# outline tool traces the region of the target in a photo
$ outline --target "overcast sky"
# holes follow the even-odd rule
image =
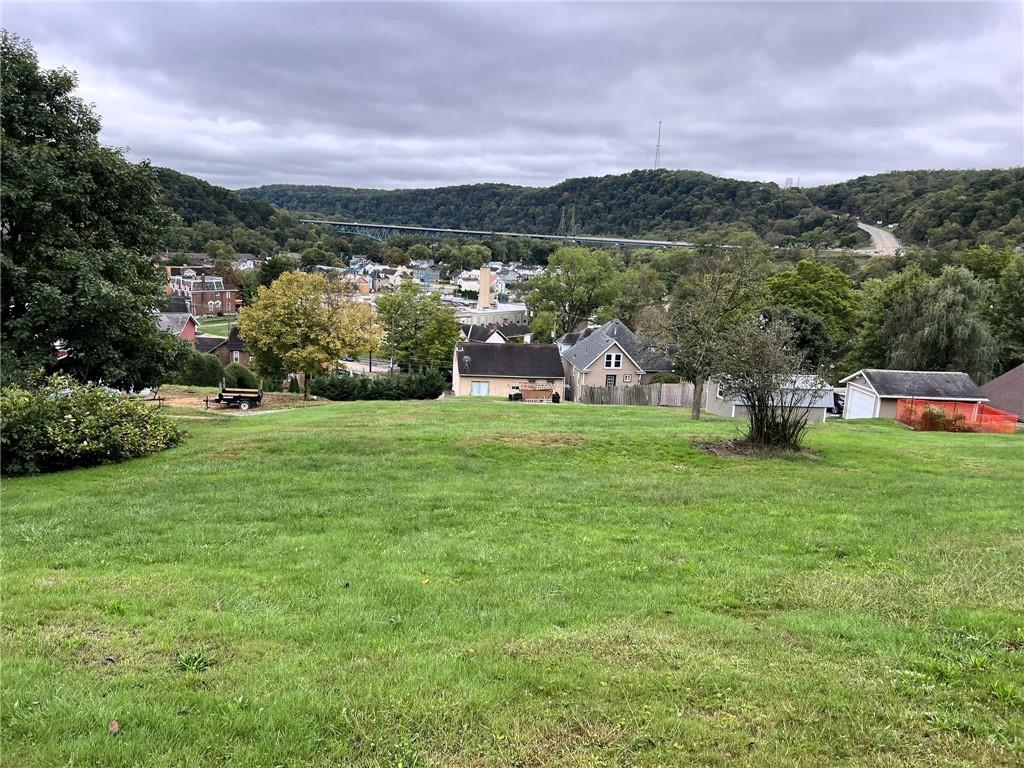
[[[104,142],[129,148],[129,154],[231,187],[281,182],[393,188],[487,181],[545,185],[570,177],[614,173],[653,166],[658,120],[663,121],[661,165],[739,178],[777,181],[799,177],[804,186],[899,168],[979,168],[1024,165],[1024,17],[1021,3],[589,4],[308,4],[286,3],[184,4],[36,4],[4,4],[3,26],[33,41],[45,67],[66,66],[80,72],[80,92],[102,114]]]

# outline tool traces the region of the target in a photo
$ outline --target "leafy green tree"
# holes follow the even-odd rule
[[[547,344],[552,342],[555,334],[557,322],[557,317],[553,311],[540,311],[531,318],[529,326],[531,335],[531,343],[540,344]]]
[[[842,272],[812,259],[802,259],[794,268],[772,276],[767,282],[767,290],[772,304],[786,307],[819,317],[824,323],[830,340],[837,346],[846,341],[853,333],[856,327],[858,315],[858,306],[851,279]]]
[[[662,324],[659,329],[649,313],[645,313],[645,325],[672,353],[675,369],[694,384],[692,418],[699,419],[705,381],[720,371],[738,327],[752,316],[763,298],[762,282],[769,266],[763,248],[756,243],[748,242],[741,247],[726,250],[710,247],[701,248],[692,273],[677,283],[673,293],[670,312],[661,314]]]
[[[306,268],[321,265],[335,265],[338,261],[336,255],[330,251],[326,244],[323,241],[319,240],[304,249],[301,254],[300,263],[301,267]]]
[[[864,319],[848,367],[873,367],[915,370],[958,370],[966,372],[983,381],[990,374],[998,352],[998,346],[984,314],[989,302],[989,288],[966,268],[946,266],[938,277],[931,278],[914,266],[882,281],[873,281],[865,285]]]
[[[406,265],[409,261],[409,257],[406,252],[392,245],[386,248],[382,255],[385,264],[395,266]]]
[[[402,283],[397,291],[380,296],[377,301],[378,318],[385,335],[384,347],[394,362],[406,368],[438,366],[446,365],[450,362],[454,348],[459,339],[459,328],[453,310],[442,303],[439,295],[434,292],[424,291],[415,283],[407,281]]]
[[[345,355],[359,355],[376,349],[380,344],[381,330],[374,320],[372,309],[368,304],[355,302],[340,292],[333,291],[324,275],[287,272],[280,277],[269,287],[260,287],[252,304],[241,309],[238,319],[238,331],[251,351],[260,370],[280,370],[305,374],[306,386],[312,376],[335,364]]]
[[[299,265],[295,258],[282,254],[275,254],[266,260],[259,268],[259,284],[268,287],[274,283],[277,279],[286,273],[298,269]]]
[[[74,94],[78,79],[71,71],[41,69],[32,45],[3,30],[0,45],[4,70],[0,95],[4,178],[0,190],[2,245],[0,257],[0,332],[4,378],[18,379],[35,370],[66,373],[82,381],[99,381],[117,388],[148,386],[182,364],[189,345],[157,329],[153,314],[165,303],[164,277],[154,260],[170,221],[149,165],[128,163],[119,151],[99,145],[100,121],[89,106]],[[58,348],[67,354],[58,359]]]
[[[833,362],[836,350],[829,338],[828,330],[822,318],[816,314],[786,306],[768,306],[759,313],[764,322],[777,324],[783,323],[791,329],[793,341],[808,365],[816,368],[825,366]]]
[[[667,291],[665,284],[655,270],[651,266],[641,265],[628,268],[620,275],[618,283],[618,294],[609,306],[607,311],[608,319],[617,317],[629,328],[634,329],[641,311],[648,307],[660,304]]]
[[[206,254],[214,261],[231,261],[235,255],[235,249],[229,244],[221,240],[211,240],[205,244]]]
[[[1024,254],[1014,254],[1007,262],[998,281],[995,283],[989,316],[991,320],[1000,345],[999,362],[999,372],[1009,370],[1024,361]]]
[[[433,255],[429,247],[422,243],[415,243],[408,248],[406,252],[409,259],[412,260],[427,260],[432,259]]]
[[[565,247],[558,250],[550,257],[547,269],[529,281],[526,302],[533,313],[552,312],[557,319],[556,334],[573,331],[589,318],[598,308],[613,301],[616,297],[619,263],[608,250],[577,247]]]
[[[999,279],[1013,255],[1013,251],[1009,248],[997,249],[989,245],[982,245],[959,253],[959,262],[980,278],[994,281]]]

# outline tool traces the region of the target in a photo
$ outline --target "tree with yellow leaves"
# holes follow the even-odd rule
[[[358,356],[376,350],[381,342],[382,332],[369,305],[353,301],[341,285],[331,283],[322,275],[287,272],[279,277],[268,287],[260,287],[251,305],[242,309],[238,317],[238,330],[260,369],[305,373],[305,394],[308,398],[308,380],[333,365],[346,355]]]

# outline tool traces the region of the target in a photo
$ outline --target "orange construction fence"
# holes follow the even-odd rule
[[[901,399],[897,401],[896,419],[916,430],[927,431],[971,431],[1010,434],[1016,433],[1018,416],[981,403],[916,399]]]

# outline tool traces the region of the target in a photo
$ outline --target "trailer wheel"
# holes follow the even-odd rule
[[[240,410],[245,411],[249,410],[251,404],[247,401],[241,401],[239,405]]]

